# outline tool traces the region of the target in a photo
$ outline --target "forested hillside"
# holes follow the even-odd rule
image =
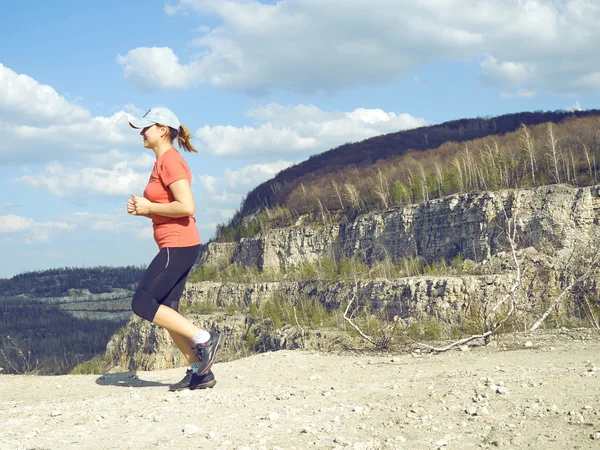
[[[600,161],[600,110],[575,112],[521,113],[486,119],[466,119],[377,137],[331,150],[281,172],[249,193],[241,208],[229,223],[218,227],[215,241],[220,242],[235,241],[273,228],[291,226],[303,215],[303,223],[310,221],[320,224],[354,218],[360,214],[413,204],[454,194],[502,189],[535,187],[544,185],[565,183],[577,186],[597,184]]]
[[[498,136],[518,130],[522,125],[531,126],[549,122],[558,123],[567,118],[592,116],[600,114],[600,110],[589,110],[585,111],[549,111],[523,112],[488,118],[462,119],[447,122],[437,125],[429,126],[378,136],[354,143],[348,143],[336,148],[311,157],[307,160],[282,171],[272,179],[263,183],[248,193],[240,212],[243,217],[262,208],[283,205],[292,191],[302,184],[329,174],[352,168],[361,168],[370,166],[381,160],[388,160],[415,151],[420,152],[437,148],[446,143],[453,142],[459,143],[494,135]]]
[[[0,295],[9,296],[26,295],[36,297],[55,297],[68,295],[70,289],[86,289],[95,294],[111,292],[114,288],[134,289],[141,278],[145,269],[141,267],[128,266],[126,267],[64,268],[30,272],[17,275],[9,279],[0,279]]]
[[[77,318],[53,305],[49,305],[39,300],[20,297],[0,297],[0,366],[5,373],[65,374],[70,372],[77,364],[86,361],[103,352],[110,337],[125,324],[111,320],[98,320]]]
[[[135,287],[142,277],[144,269],[137,267],[97,267],[93,268],[64,268],[20,274],[10,279],[0,279],[0,368],[5,373],[63,374],[72,370],[77,364],[86,361],[103,352],[110,337],[123,326],[130,316],[129,303]]]

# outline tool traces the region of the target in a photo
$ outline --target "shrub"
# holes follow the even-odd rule
[[[79,364],[72,369],[70,373],[72,375],[102,374],[108,372],[108,364],[103,355],[98,355],[88,361]]]

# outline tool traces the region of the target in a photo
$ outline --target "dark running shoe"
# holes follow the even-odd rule
[[[220,333],[214,332],[210,332],[210,338],[206,343],[202,344],[196,344],[196,353],[200,361],[200,368],[197,375],[202,375],[207,374],[214,362],[216,354],[220,344],[222,336]]]
[[[177,383],[170,385],[169,388],[170,391],[176,391],[188,389],[194,390],[195,389],[201,389],[212,388],[216,384],[216,380],[214,378],[214,374],[210,371],[202,376],[193,373],[191,369],[187,369],[185,377]]]
[[[200,389],[205,389],[214,387],[216,383],[213,372],[209,370],[209,372],[201,376],[193,373],[189,386],[189,390]]]

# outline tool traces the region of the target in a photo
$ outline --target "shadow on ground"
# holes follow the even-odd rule
[[[124,372],[120,373],[114,373],[102,375],[96,379],[96,384],[125,387],[150,387],[169,386],[169,384],[159,382],[140,379],[136,372]]]

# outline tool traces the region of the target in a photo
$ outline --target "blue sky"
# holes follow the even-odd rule
[[[126,215],[125,203],[130,193],[142,193],[153,163],[153,153],[143,148],[139,134],[127,126],[128,119],[160,104],[171,108],[192,131],[199,154],[185,156],[193,172],[198,225],[203,241],[212,238],[216,224],[229,220],[246,192],[291,164],[341,144],[399,130],[461,118],[503,114],[520,111],[597,108],[600,85],[600,27],[600,5],[591,0],[441,0],[425,2],[402,0],[224,0],[64,1],[52,3],[35,0],[4,5],[0,23],[0,277],[10,277],[20,272],[61,267],[147,265],[157,250],[151,236],[150,220]]]

